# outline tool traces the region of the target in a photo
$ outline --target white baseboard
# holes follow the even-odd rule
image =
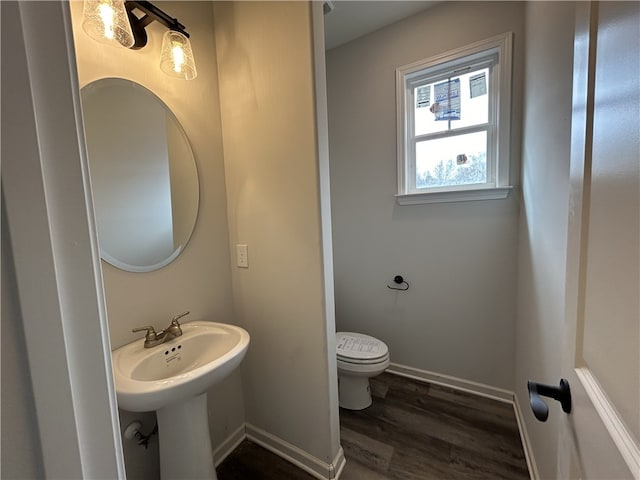
[[[334,468],[334,476],[329,478],[333,479],[338,480],[340,477],[346,464],[346,459],[344,453],[343,447],[340,447],[338,452],[335,457],[332,464]]]
[[[531,480],[539,480],[540,478],[536,463],[524,420],[523,413],[518,400],[517,394],[514,394],[514,400],[513,405],[520,435]]]
[[[259,428],[246,423],[246,432],[247,438],[302,469],[319,480],[330,480],[337,479],[342,471],[346,462],[342,448],[341,446],[332,464],[329,464],[313,456],[299,448]]]
[[[295,465],[320,480],[338,480],[346,464],[343,448],[341,446],[332,463],[328,464],[316,458],[299,448],[257,427],[244,423],[217,447],[213,450],[214,463],[216,467],[222,463],[230,453],[234,451],[246,438]]]
[[[246,433],[246,427],[244,423],[228,437],[217,447],[214,449],[213,453],[214,463],[216,467],[223,462],[226,457],[238,447],[247,436]]]
[[[514,392],[496,387],[455,377],[415,368],[393,363],[392,362],[386,372],[414,379],[444,386],[454,389],[489,398],[506,403],[513,403]]]

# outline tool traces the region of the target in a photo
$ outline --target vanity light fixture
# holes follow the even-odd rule
[[[130,48],[134,45],[135,41],[131,26],[123,0],[84,0],[82,28],[93,39],[104,44],[108,44]]]
[[[155,20],[165,26],[168,30],[164,35],[162,44],[160,66],[163,72],[169,75],[188,80],[196,78],[197,72],[188,34],[184,25],[148,1],[136,0],[85,0],[84,7],[83,29],[93,38],[103,43],[115,45],[121,45],[134,50],[143,48],[147,43],[146,27]],[[140,17],[134,11],[136,10],[141,11]]]

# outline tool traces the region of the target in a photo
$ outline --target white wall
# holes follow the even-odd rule
[[[105,77],[122,77],[139,83],[153,92],[169,106],[183,127],[193,149],[200,179],[200,209],[194,232],[189,244],[176,260],[162,269],[148,273],[129,273],[102,262],[112,349],[130,342],[142,335],[131,333],[131,328],[142,325],[152,325],[164,328],[175,314],[188,310],[192,313],[184,321],[200,319],[234,324],[232,304],[223,158],[212,4],[208,2],[162,2],[157,5],[184,24],[189,32],[198,70],[198,78],[189,82],[164,75],[159,68],[161,40],[166,29],[156,22],[147,27],[149,39],[146,48],[136,51],[105,46],[89,38],[81,28],[82,2],[72,2],[72,14],[80,83],[81,87],[94,80]],[[209,409],[213,447],[217,446],[245,421],[240,373],[238,372],[215,388],[215,394],[209,394]],[[139,447],[132,442],[124,442],[129,478],[157,478],[157,452]],[[140,416],[121,411],[121,423],[123,427],[132,419]],[[143,416],[145,431],[150,431],[155,423],[152,415]]]
[[[516,393],[523,412],[527,431],[531,440],[541,478],[554,478],[556,474],[557,433],[560,417],[551,415],[546,423],[539,423],[534,417],[528,405],[527,379],[550,384],[557,384],[561,376],[564,314],[569,182],[573,53],[574,7],[573,2],[528,2],[526,8],[525,73],[522,162],[522,193],[523,199],[519,230],[518,314],[516,352]]]
[[[519,173],[521,97],[523,41],[523,4],[518,2],[449,2],[441,4],[366,36],[327,52],[331,181],[337,328],[374,335],[389,344],[392,362],[503,388],[513,389],[514,366],[518,193],[507,199],[463,203],[399,206],[395,203],[396,183],[396,132],[395,71],[397,67],[509,31],[515,32],[511,156],[513,184],[518,184]],[[396,274],[402,274],[411,286],[407,292],[394,292],[386,288]]]
[[[325,306],[314,83],[311,7],[307,2],[215,2],[214,11],[224,145],[224,152],[231,251],[234,257],[236,244],[248,244],[249,269],[232,268],[234,306],[238,322],[251,333],[251,344],[242,367],[247,421],[252,426],[265,431],[330,465],[339,449],[337,418],[331,415],[337,408],[335,389],[335,371],[330,372],[328,350],[335,356],[335,346],[329,347]]]

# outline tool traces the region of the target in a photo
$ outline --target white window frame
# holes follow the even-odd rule
[[[397,157],[398,179],[396,201],[402,205],[496,199],[503,199],[507,197],[512,188],[509,184],[510,150],[512,53],[513,33],[509,32],[476,43],[398,68],[396,72],[397,142]],[[417,78],[434,75],[440,67],[445,71],[491,61],[489,115],[487,161],[488,183],[415,189],[410,182],[415,176],[415,156],[413,128],[414,111],[413,90]]]

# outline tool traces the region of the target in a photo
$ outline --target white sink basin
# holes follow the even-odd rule
[[[140,339],[117,349],[112,352],[113,367],[119,408],[130,411],[148,411],[157,410],[206,392],[211,386],[225,377],[239,365],[247,351],[250,335],[243,329],[233,325],[204,321],[192,321],[181,325],[183,334],[179,337],[151,348],[143,348],[144,339]]]

